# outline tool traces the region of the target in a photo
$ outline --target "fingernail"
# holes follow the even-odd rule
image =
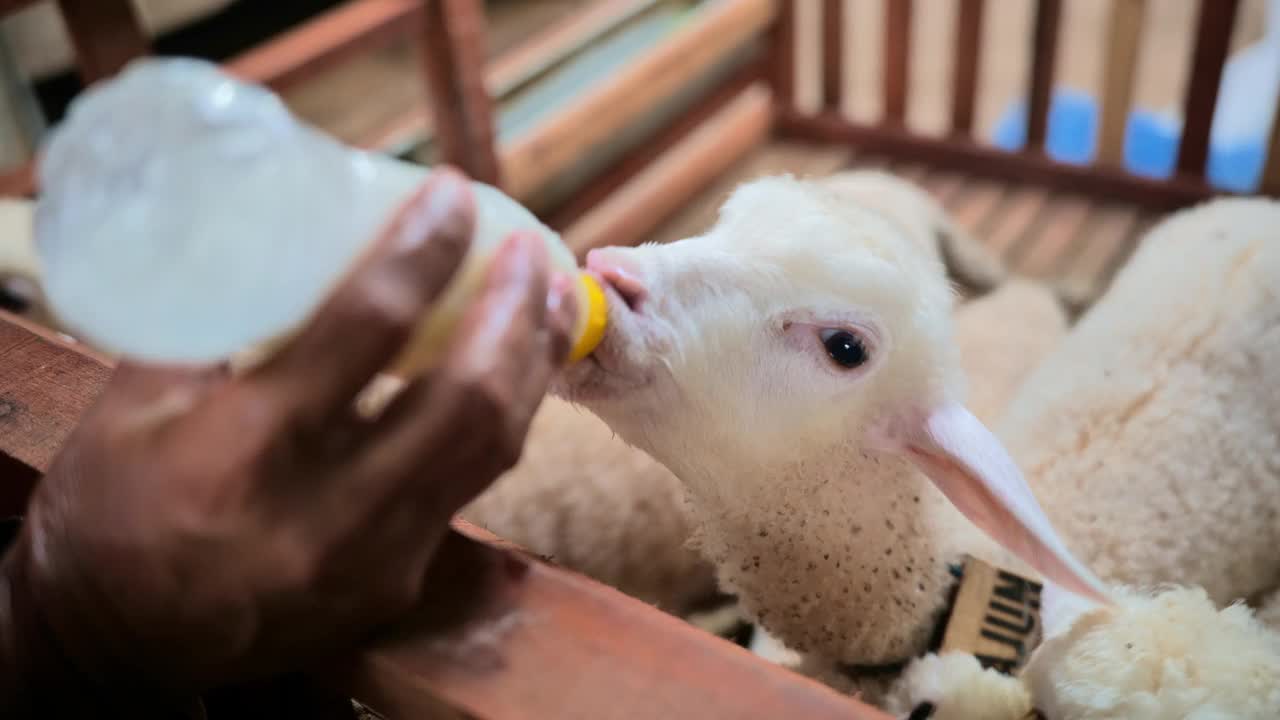
[[[446,170],[435,170],[426,185],[415,198],[405,214],[397,240],[399,247],[410,248],[421,244],[429,237],[434,229],[456,217],[466,200],[466,193],[469,189],[465,180],[454,172]]]
[[[562,273],[557,273],[552,280],[549,290],[547,301],[547,309],[550,314],[555,314],[560,311],[572,290],[573,281],[570,277]]]

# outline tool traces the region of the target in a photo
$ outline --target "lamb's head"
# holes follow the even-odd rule
[[[718,223],[706,234],[671,244],[597,250],[588,256],[587,267],[602,279],[612,300],[609,331],[592,359],[566,371],[558,390],[597,413],[628,441],[648,451],[683,480],[704,512],[747,530],[761,505],[830,501],[832,488],[889,516],[889,507],[877,501],[897,484],[918,482],[922,472],[972,521],[1050,579],[1098,598],[1102,587],[1067,551],[1050,527],[1018,471],[996,440],[961,404],[962,377],[950,327],[953,295],[940,262],[880,215],[858,207],[819,183],[775,176],[741,186],[724,205]]]

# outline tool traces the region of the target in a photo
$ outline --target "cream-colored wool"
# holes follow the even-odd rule
[[[1017,678],[984,671],[970,654],[926,655],[908,667],[889,694],[885,709],[902,716],[926,701],[936,708],[930,720],[1023,720],[1033,706],[1048,720],[1260,720],[1280,717],[1280,632],[1266,627],[1241,603],[1219,610],[1200,588],[1174,587],[1152,592],[1118,589],[1115,607],[1089,609],[1072,619],[1056,619],[1067,627],[1045,639]]]
[[[1203,587],[1218,605],[1261,595],[1280,583],[1280,408],[1280,292],[1280,203],[1261,199],[1221,199],[1171,215],[1152,229],[1106,293],[1022,386],[999,425],[999,434],[1026,474],[1052,521],[1080,556],[1107,582],[1147,587],[1168,583]]]
[[[951,218],[937,201],[920,186],[890,172],[878,170],[850,170],[819,179],[819,183],[833,190],[860,208],[876,212],[894,224],[933,256],[943,262],[952,278],[974,294],[983,294],[1001,284],[1009,275],[999,255],[977,240]]]

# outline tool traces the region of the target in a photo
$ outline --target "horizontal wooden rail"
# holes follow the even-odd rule
[[[721,718],[772,720],[781,717],[840,720],[890,720],[888,716],[759,658],[740,647],[594,581],[537,560],[482,531],[458,520],[428,574],[421,608],[367,650],[319,672],[321,678],[393,720],[447,715],[491,719],[615,720]],[[79,417],[105,387],[110,373],[109,362],[0,312],[0,355],[7,371],[0,375],[0,460],[15,459],[39,472],[46,469]],[[1,492],[13,490],[14,478],[0,474]]]
[[[565,231],[565,241],[580,258],[592,248],[608,245],[634,245],[642,240],[714,178],[767,138],[773,117],[770,94],[764,86],[753,86],[740,93],[726,106],[658,157],[655,161]]]
[[[353,0],[328,11],[232,59],[225,64],[225,69],[242,78],[269,86],[278,91],[291,87],[359,51],[384,43],[388,38],[407,35],[413,32],[417,15],[422,11],[422,0]]]
[[[770,0],[724,0],[702,6],[693,20],[623,69],[529,132],[501,147],[503,188],[517,200],[527,199],[550,179],[569,168],[579,159],[607,140],[647,107],[652,107],[681,87],[691,77],[697,77],[710,69],[732,49],[743,45],[768,27],[774,16],[775,4]]]
[[[1149,179],[1110,167],[1072,165],[1057,162],[1044,155],[1004,151],[959,138],[934,138],[919,135],[897,128],[856,124],[831,114],[808,116],[796,111],[783,114],[777,126],[781,134],[788,137],[861,146],[907,161],[927,163],[934,167],[959,170],[979,176],[990,176],[1016,182],[1040,183],[1056,189],[1142,205],[1156,210],[1171,210],[1202,201],[1223,193],[1207,185],[1202,178],[1180,174],[1168,179]]]

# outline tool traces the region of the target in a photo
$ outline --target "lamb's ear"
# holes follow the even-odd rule
[[[890,431],[894,444],[933,481],[944,494],[970,521],[1053,583],[1098,602],[1110,603],[1105,586],[1072,555],[1047,518],[1016,465],[995,436],[965,408],[957,404],[947,404],[908,420],[899,420]]]

